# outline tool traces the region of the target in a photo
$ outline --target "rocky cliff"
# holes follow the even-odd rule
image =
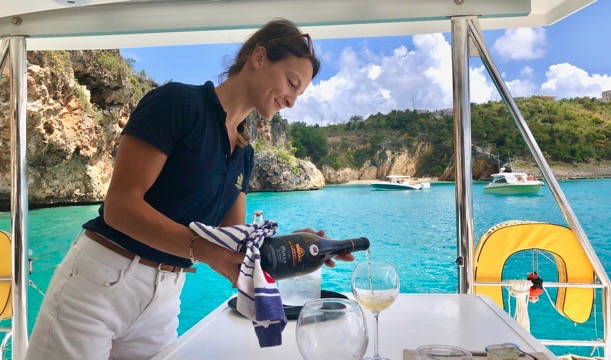
[[[112,170],[113,156],[121,130],[135,104],[134,94],[154,85],[131,80],[124,68],[115,68],[111,60],[118,59],[118,51],[96,51],[92,52],[77,51],[73,52],[28,52],[28,67],[27,146],[29,197],[32,207],[64,203],[93,202],[103,198],[108,186]],[[6,208],[10,197],[10,132],[8,120],[9,112],[9,78],[0,80],[0,207]]]
[[[135,106],[144,94],[157,85],[142,73],[136,75],[126,61],[122,59],[118,51],[83,51],[29,52],[28,58],[27,154],[30,207],[37,207],[61,204],[97,202],[103,199],[107,190],[112,172],[114,157],[120,138],[120,133]],[[252,191],[274,191],[316,189],[324,186],[324,177],[311,163],[293,158],[289,150],[281,151],[274,148],[279,146],[285,149],[289,147],[287,123],[278,120],[266,121],[253,114],[247,121],[256,148],[255,167],[250,187]],[[0,79],[0,210],[8,210],[10,199],[10,169],[9,78]]]
[[[254,112],[247,119],[248,128],[252,135],[251,139],[255,150],[255,162],[249,185],[249,191],[284,191],[321,189],[325,184],[325,178],[319,169],[309,161],[296,158],[292,153],[289,138],[289,126],[286,120],[276,115],[270,120],[263,119]]]
[[[387,180],[385,176],[392,175],[404,175],[415,176],[417,165],[422,152],[426,150],[426,145],[423,143],[413,151],[405,148],[398,151],[394,151],[386,150],[381,153],[376,154],[374,161],[368,159],[363,166],[358,169],[354,169],[347,167],[336,170],[329,166],[323,164],[322,171],[326,181],[330,183],[344,183],[357,180]]]
[[[373,114],[366,119],[354,115],[348,122],[320,127],[293,126],[298,154],[306,153],[316,158],[324,173],[329,182],[382,179],[389,174],[406,175],[417,177],[437,177],[441,180],[454,180],[455,145],[453,140],[454,122],[450,110],[437,111],[393,110],[386,114]],[[531,132],[557,178],[594,178],[611,176],[610,162],[611,158],[611,103],[606,103],[596,98],[582,97],[558,100],[537,96],[517,98],[516,101],[527,121]],[[486,180],[502,166],[538,174],[533,157],[513,120],[502,101],[471,105],[471,137],[473,145],[470,150],[473,179]],[[524,161],[523,166],[516,166],[516,160]],[[319,141],[321,133],[326,141]]]
[[[405,149],[397,153],[386,152],[386,159],[374,166],[369,159],[360,169],[345,167],[336,170],[327,165],[322,165],[322,172],[327,183],[334,184],[363,181],[386,180],[386,176],[391,174],[398,175],[408,175],[414,177],[432,178],[427,174],[419,174],[417,170],[419,161],[423,158]],[[533,159],[515,159],[510,162],[502,161],[484,150],[474,146],[472,153],[472,176],[475,181],[487,181],[491,179],[491,174],[499,171],[499,163],[509,169],[533,174],[538,179],[544,178]],[[548,162],[556,179],[578,179],[611,178],[611,161],[605,160],[593,160],[585,163],[576,163]],[[454,181],[455,175],[454,161],[452,161],[444,170],[441,176],[433,177],[440,181]]]

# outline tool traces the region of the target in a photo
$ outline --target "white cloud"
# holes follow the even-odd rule
[[[483,65],[476,68],[470,68],[470,92],[471,102],[479,103],[486,102],[490,100],[495,99],[499,97],[498,93],[495,87],[488,79],[487,73]],[[449,107],[453,106],[451,103]]]
[[[322,44],[318,43],[317,42],[314,46],[314,50],[317,57],[323,62],[330,62],[332,58],[332,51],[327,51],[327,50]]]
[[[533,68],[529,66],[525,66],[525,67],[521,69],[520,73],[521,75],[526,77],[530,77],[534,74],[534,70]]]
[[[403,110],[412,108],[434,110],[452,107],[452,79],[451,46],[440,33],[413,36],[413,49],[403,46],[398,47],[390,54],[384,56],[374,54],[365,46],[357,52],[349,47],[345,48],[337,61],[339,69],[338,73],[328,79],[309,86],[305,93],[298,99],[294,108],[283,111],[282,115],[290,121],[303,121],[310,124],[321,123],[327,124],[346,120],[355,115],[366,117],[375,113],[387,113],[393,110]],[[476,102],[484,102],[497,97],[495,88],[484,75],[484,67],[471,69],[471,99]]]
[[[563,63],[550,66],[546,74],[546,80],[541,86],[541,94],[546,95],[552,95],[563,98],[582,97],[600,97],[602,91],[611,89],[611,76],[597,74],[589,75],[586,71],[568,63]]]
[[[512,81],[506,82],[507,87],[508,87],[510,92],[513,97],[526,97],[536,95],[538,91],[537,92],[538,87],[535,83],[530,80],[526,79],[517,79]]]
[[[510,81],[506,81],[506,84],[510,92],[513,97],[527,97],[538,93],[538,85],[533,82],[532,78],[534,74],[534,70],[531,66],[526,66],[520,70],[520,74],[524,79],[515,79]]]
[[[369,74],[368,74],[370,79],[373,80],[377,79],[380,76],[381,72],[381,68],[379,65],[371,64],[369,68]]]
[[[436,110],[452,107],[452,79],[451,46],[441,34],[414,35],[412,39],[413,47],[401,46],[386,54],[373,54],[365,43],[362,49],[355,50],[349,47],[345,48],[332,66],[337,66],[338,72],[326,80],[322,80],[317,84],[310,85],[304,94],[298,99],[294,108],[283,111],[282,115],[290,121],[301,121],[311,124],[327,124],[346,121],[352,116],[357,115],[367,118],[370,114],[381,113],[385,114],[393,110],[419,109]],[[536,71],[530,66],[523,66],[515,78],[509,78],[504,74],[505,82],[513,97],[525,97],[533,95],[553,95],[561,98],[586,96],[591,97],[600,97],[602,91],[611,89],[611,75],[590,75],[585,71],[572,65],[564,63],[550,66],[543,84],[536,80]],[[478,103],[500,100],[500,96],[483,65],[475,66],[470,67],[470,89],[471,102]]]
[[[505,30],[504,35],[497,39],[493,45],[493,50],[497,52],[503,59],[508,60],[533,59],[541,58],[545,55],[547,47],[546,29],[539,27],[537,28],[527,28],[509,29]]]
[[[358,115],[365,117],[377,112],[386,113],[396,109],[412,109],[414,104],[419,109],[440,109],[450,107],[452,103],[451,46],[441,34],[414,35],[413,40],[414,49],[409,49],[405,46],[398,47],[390,54],[383,56],[374,54],[365,46],[358,53],[349,47],[344,49],[337,61],[339,68],[338,73],[328,79],[310,86],[298,100],[294,108],[284,111],[282,115],[291,121],[304,121],[308,123],[330,123],[348,120],[351,116]]]

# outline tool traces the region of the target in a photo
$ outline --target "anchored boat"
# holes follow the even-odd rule
[[[541,181],[535,180],[532,176],[525,173],[517,172],[499,172],[501,173],[492,174],[493,179],[490,183],[484,186],[484,193],[489,194],[509,195],[520,194],[537,194],[544,183]]]
[[[386,177],[390,180],[386,182],[375,182],[371,183],[371,186],[377,189],[384,190],[417,190],[426,189],[430,188],[430,183],[426,182],[414,182],[410,180],[411,178],[410,176],[400,175],[390,175]]]

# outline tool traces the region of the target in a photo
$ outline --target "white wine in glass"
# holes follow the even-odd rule
[[[400,284],[398,273],[392,264],[383,262],[365,262],[357,265],[353,271],[352,282],[352,291],[355,298],[362,307],[372,311],[375,320],[374,331],[374,356],[366,359],[373,360],[389,360],[379,355],[378,329],[378,323],[379,313],[393,304],[399,294]]]

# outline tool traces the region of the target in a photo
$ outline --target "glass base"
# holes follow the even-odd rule
[[[373,357],[368,357],[361,359],[364,360],[391,360],[391,359],[383,357],[377,357],[371,356]]]

